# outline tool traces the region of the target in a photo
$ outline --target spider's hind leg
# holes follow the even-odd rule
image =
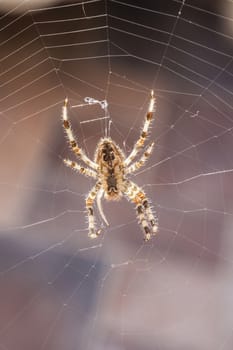
[[[141,167],[145,165],[146,162],[149,158],[153,150],[154,144],[154,142],[152,142],[147,148],[139,160],[133,163],[128,167],[126,167],[125,172],[127,174],[133,173],[134,172],[141,168]]]

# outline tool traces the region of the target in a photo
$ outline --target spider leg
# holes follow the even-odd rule
[[[143,204],[144,210],[146,214],[152,228],[152,232],[154,236],[157,233],[158,229],[158,221],[157,217],[155,217],[152,211],[151,207],[148,202],[148,199],[145,197],[142,204]]]
[[[97,174],[94,170],[80,166],[77,162],[69,160],[70,159],[63,159],[64,164],[68,167],[78,172],[87,176],[92,177],[96,179],[97,178]]]
[[[155,218],[149,205],[148,200],[145,193],[141,188],[131,181],[127,180],[127,184],[126,189],[124,193],[129,200],[135,204],[136,204],[136,210],[138,219],[144,233],[144,237],[145,241],[147,241],[152,237],[150,236],[155,235],[158,229],[157,219]]]
[[[99,212],[103,220],[108,227],[109,225],[109,224],[103,211],[101,200],[103,195],[104,191],[103,189],[100,189],[97,195],[97,206],[99,210]]]
[[[154,142],[152,142],[146,149],[142,156],[141,157],[137,162],[135,162],[129,166],[129,167],[125,169],[125,173],[128,174],[132,173],[136,171],[142,167],[146,162],[152,153],[154,145]]]
[[[98,165],[87,157],[84,151],[80,148],[79,147],[72,130],[71,124],[69,120],[68,119],[68,113],[67,108],[68,100],[66,97],[62,111],[63,126],[65,131],[68,138],[69,143],[72,150],[75,154],[77,156],[86,164],[90,167],[96,170],[97,170],[98,166]]]
[[[95,226],[95,222],[93,208],[93,204],[98,192],[99,191],[101,187],[101,183],[97,182],[93,188],[91,190],[88,195],[86,199],[86,206],[88,214],[88,225],[89,231],[88,236],[91,238],[95,238],[100,234],[100,230],[96,231]]]
[[[150,101],[147,113],[145,117],[145,119],[141,134],[139,138],[135,144],[129,156],[125,159],[124,164],[126,166],[127,166],[134,160],[138,153],[144,145],[146,139],[148,135],[148,131],[152,120],[155,107],[155,99],[153,89],[151,92]]]

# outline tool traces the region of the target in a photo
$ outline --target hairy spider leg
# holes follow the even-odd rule
[[[96,231],[95,226],[95,221],[93,207],[94,200],[96,199],[97,194],[101,187],[101,185],[98,181],[93,188],[91,190],[88,195],[86,199],[86,205],[88,216],[88,227],[89,231],[88,236],[91,238],[95,238],[100,234],[100,230]]]
[[[86,164],[90,167],[96,170],[97,170],[98,166],[98,165],[87,157],[84,151],[80,148],[79,147],[75,137],[73,133],[71,123],[68,119],[68,113],[67,109],[68,99],[66,98],[64,102],[64,105],[62,111],[63,126],[65,131],[68,138],[69,144],[72,150],[75,154],[78,157]]]
[[[145,151],[139,160],[135,162],[125,169],[125,173],[128,174],[132,173],[136,171],[142,167],[146,162],[149,158],[152,153],[154,146],[154,142],[152,142],[146,149]]]
[[[152,234],[155,235],[158,231],[158,220],[156,216],[154,215],[150,205],[149,206],[148,200],[146,197],[142,203],[145,212],[152,229]]]
[[[92,177],[96,179],[97,178],[97,174],[94,170],[84,167],[83,167],[76,162],[69,159],[63,159],[64,164],[68,167],[78,172],[87,176]]]
[[[147,113],[145,117],[144,123],[141,134],[139,138],[135,144],[129,156],[125,159],[124,164],[126,166],[127,166],[134,160],[138,153],[144,145],[146,139],[148,135],[148,132],[151,122],[152,121],[155,108],[155,104],[156,100],[155,99],[153,89],[151,92],[150,101]]]
[[[144,233],[144,237],[145,241],[148,241],[151,237],[153,233],[154,235],[157,231],[157,220],[154,216],[151,209],[150,209],[146,195],[142,189],[134,183],[133,182],[128,180],[126,189],[124,193],[129,200],[135,204],[136,204],[136,210],[138,219]],[[150,226],[152,229],[152,234],[151,231]]]

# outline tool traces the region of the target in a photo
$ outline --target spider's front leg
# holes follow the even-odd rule
[[[88,227],[89,231],[88,236],[91,238],[95,238],[100,234],[100,230],[96,231],[95,226],[95,221],[93,207],[94,200],[95,200],[99,190],[100,190],[101,186],[101,183],[97,182],[93,188],[91,190],[88,195],[86,199],[86,206],[88,214]]]
[[[149,205],[146,195],[142,189],[134,183],[132,181],[126,180],[127,184],[125,192],[124,192],[127,198],[136,205],[136,210],[138,219],[144,233],[144,237],[145,241],[148,241],[151,237],[151,236],[156,234],[158,230],[158,226],[157,219],[153,214],[151,207]]]

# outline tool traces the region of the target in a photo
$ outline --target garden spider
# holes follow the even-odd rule
[[[103,213],[100,202],[102,195],[107,200],[119,200],[124,195],[132,202],[136,205],[136,210],[138,219],[144,233],[144,239],[147,241],[158,231],[157,218],[154,216],[145,193],[139,186],[127,178],[127,176],[142,167],[151,154],[154,146],[154,142],[150,143],[139,160],[134,162],[133,161],[143,147],[146,139],[148,135],[148,131],[153,115],[155,103],[155,97],[152,89],[150,97],[150,101],[141,134],[127,158],[117,144],[109,137],[101,138],[97,145],[94,158],[94,161],[88,158],[84,151],[79,147],[72,130],[70,121],[68,119],[67,107],[68,99],[65,100],[62,112],[63,125],[67,136],[70,147],[77,157],[87,165],[87,167],[82,166],[76,162],[68,159],[64,159],[65,165],[80,173],[93,178],[97,180],[94,186],[86,197],[86,205],[88,216],[89,238],[95,238],[99,235],[100,231],[95,229],[95,222],[93,208],[93,204],[96,198],[100,214],[107,225],[109,225]]]

